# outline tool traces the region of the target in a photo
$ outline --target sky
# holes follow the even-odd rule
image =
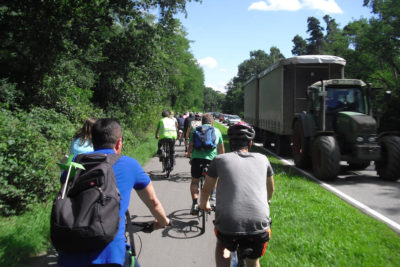
[[[254,0],[202,0],[202,3],[196,2],[191,2],[186,5],[187,17],[183,15],[178,16],[187,33],[187,37],[191,42],[191,52],[203,69],[205,77],[205,85],[221,92],[225,92],[225,86],[231,79],[237,75],[238,65],[250,57],[250,51],[262,50],[269,54],[271,46],[276,46],[286,58],[291,57],[293,45],[292,40],[297,33],[305,39],[309,37],[307,33],[307,18],[311,16],[315,17],[321,22],[321,26],[326,27],[322,17],[327,14],[334,18],[341,28],[345,27],[349,22],[363,18],[368,18],[372,16],[370,8],[363,7],[363,0],[266,0],[262,1]]]

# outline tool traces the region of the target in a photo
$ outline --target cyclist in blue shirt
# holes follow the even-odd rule
[[[127,246],[125,236],[125,214],[129,206],[130,197],[133,187],[140,198],[145,204],[151,212],[155,219],[154,229],[164,228],[169,224],[169,220],[166,216],[162,205],[156,195],[151,180],[136,160],[127,156],[122,156],[113,166],[118,189],[121,196],[119,217],[120,215],[120,222],[118,232],[115,238],[104,249],[87,253],[75,253],[59,251],[58,266],[78,267],[82,266],[94,266],[98,267],[103,266],[130,266],[127,260]],[[120,154],[123,146],[122,129],[117,120],[105,118],[97,120],[93,127],[92,131],[93,143],[95,151],[90,153],[101,153],[108,154],[113,153]]]

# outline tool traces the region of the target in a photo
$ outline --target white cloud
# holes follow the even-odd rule
[[[210,57],[205,57],[207,58],[199,59],[198,61],[199,65],[203,67],[214,68],[217,66],[217,62],[214,58]]]
[[[280,11],[284,10],[289,11],[296,11],[302,9],[310,9],[319,10],[327,14],[338,13],[340,14],[344,12],[341,9],[335,1],[336,0],[268,0],[262,1],[252,3],[247,10],[273,11]]]
[[[320,10],[326,14],[330,14],[335,13],[339,14],[343,13],[343,12],[336,2],[334,1],[336,0],[304,0],[303,3],[304,7],[306,8]]]
[[[219,82],[218,85],[214,84],[206,84],[206,87],[210,87],[216,91],[223,92],[221,93],[226,93],[226,88],[225,90],[226,83],[222,82]]]
[[[249,10],[274,11],[283,10],[293,11],[298,10],[302,7],[298,0],[267,0],[265,1],[261,1],[252,3],[248,9]]]

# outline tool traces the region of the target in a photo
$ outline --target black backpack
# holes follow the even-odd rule
[[[57,250],[76,252],[84,252],[102,249],[110,242],[114,239],[117,234],[120,220],[119,213],[121,197],[117,187],[115,176],[112,166],[118,161],[121,155],[112,153],[108,155],[96,153],[91,154],[82,154],[77,156],[75,162],[80,163],[86,170],[78,169],[74,176],[70,177],[63,185],[53,204],[51,215],[51,223],[50,230],[52,243]],[[64,186],[66,186],[64,198],[62,198]]]

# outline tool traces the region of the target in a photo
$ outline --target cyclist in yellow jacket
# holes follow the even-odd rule
[[[155,135],[156,139],[159,139],[158,145],[158,149],[157,153],[160,157],[162,153],[161,148],[163,142],[167,142],[169,144],[170,150],[170,157],[172,169],[175,164],[175,148],[174,148],[176,137],[177,139],[177,130],[175,120],[172,119],[168,116],[170,115],[169,111],[165,110],[163,111],[162,112],[162,119],[158,122],[157,129]]]

